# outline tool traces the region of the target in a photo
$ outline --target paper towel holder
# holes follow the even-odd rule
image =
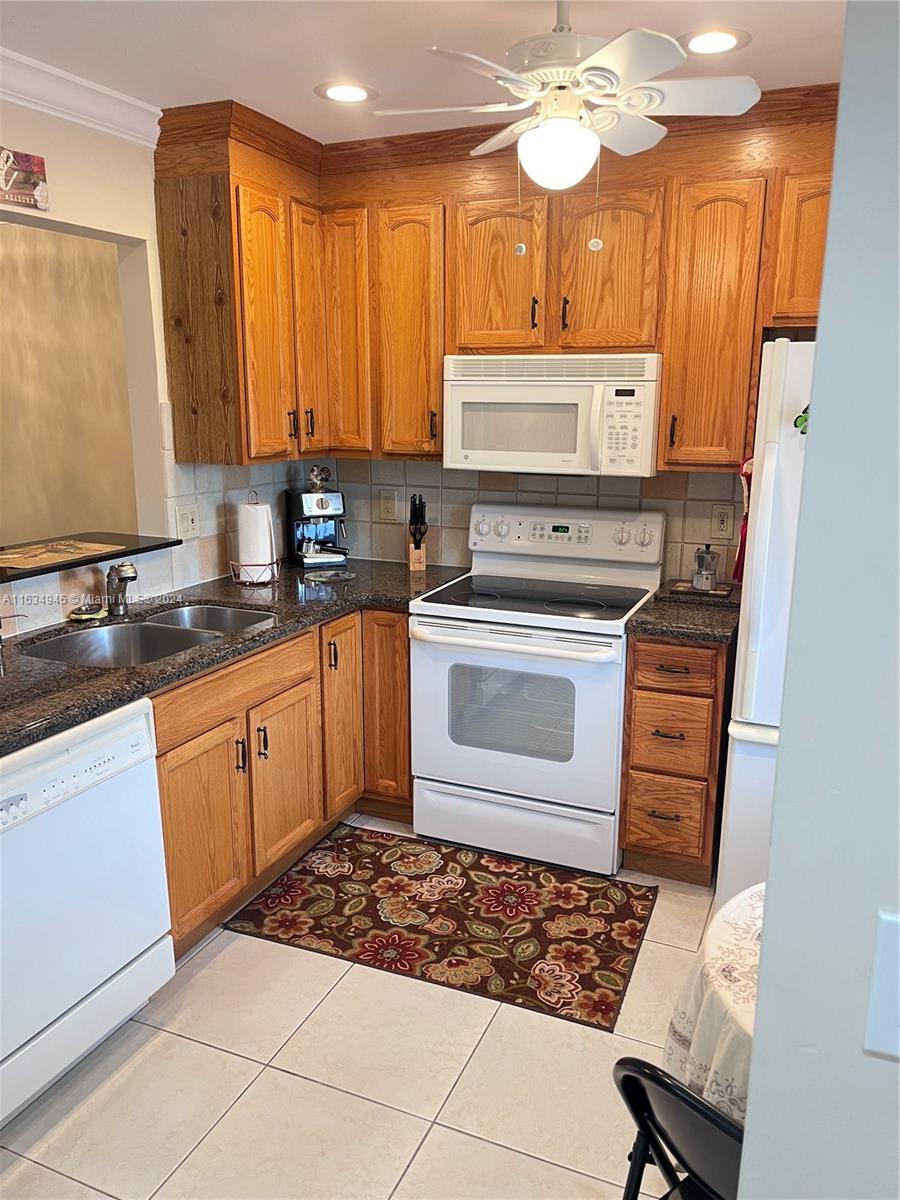
[[[245,563],[229,560],[232,582],[236,585],[247,588],[259,588],[275,584],[280,576],[281,560],[277,558],[269,562],[263,563]],[[249,489],[247,502],[251,504],[259,504],[258,492],[254,489]]]

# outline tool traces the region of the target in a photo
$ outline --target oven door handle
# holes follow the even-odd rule
[[[523,641],[494,640],[467,636],[444,635],[433,633],[418,625],[414,625],[410,627],[410,639],[420,642],[464,649],[483,650],[550,658],[549,659],[600,663],[621,661],[617,646],[604,645],[595,650],[573,650],[533,644]]]

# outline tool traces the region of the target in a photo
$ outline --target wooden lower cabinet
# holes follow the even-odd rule
[[[322,800],[321,719],[318,687],[314,678],[278,695],[249,711],[254,869],[258,875],[323,823]]]
[[[354,613],[320,626],[325,797],[325,818],[338,814],[358,798],[363,790],[363,707],[362,694],[363,680],[361,619],[359,613]]]
[[[246,721],[243,715],[234,717],[158,757],[158,768],[173,937],[177,941],[239,894],[250,878],[248,755]]]
[[[632,638],[628,647],[620,832],[625,867],[702,884],[710,883],[714,872],[724,771],[725,719],[729,710],[733,654],[729,644],[700,644],[656,638]]]
[[[397,802],[410,802],[412,797],[410,750],[410,701],[408,616],[405,612],[367,611],[363,613],[363,686],[365,721],[364,756],[364,783],[366,795]]]

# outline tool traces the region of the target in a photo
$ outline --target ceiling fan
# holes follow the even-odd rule
[[[551,33],[521,40],[506,52],[507,65],[499,65],[474,54],[431,47],[431,53],[454,62],[494,81],[512,93],[513,102],[431,108],[378,110],[378,116],[456,112],[499,113],[533,110],[529,115],[504,128],[471,151],[471,156],[485,155],[517,142],[521,167],[538,185],[555,190],[571,187],[584,177],[595,163],[602,145],[623,156],[651,149],[666,135],[666,128],[650,116],[739,115],[753,106],[761,96],[757,83],[747,76],[657,80],[658,76],[679,67],[688,57],[678,42],[667,34],[634,28],[611,40],[574,32],[569,22],[569,2],[558,0],[556,24]]]

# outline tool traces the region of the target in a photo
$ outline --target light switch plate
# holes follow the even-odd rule
[[[398,522],[399,518],[397,489],[391,488],[381,488],[379,492],[379,520],[387,522]]]
[[[711,518],[711,536],[713,540],[732,539],[734,530],[734,510],[732,506],[727,504],[717,505],[713,504]]]
[[[869,1054],[894,1060],[900,1059],[900,914],[879,911],[876,935],[875,954],[871,980],[867,1021],[863,1049]]]
[[[199,536],[199,512],[197,504],[175,505],[177,536],[183,540],[195,538]]]

